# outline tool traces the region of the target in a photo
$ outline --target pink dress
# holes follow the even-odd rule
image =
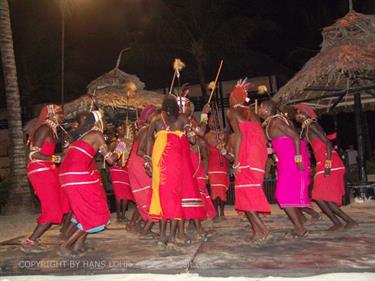
[[[308,150],[305,142],[301,140],[301,154],[304,167],[304,171],[299,171],[294,159],[296,152],[295,154],[294,142],[292,138],[287,136],[283,136],[272,140],[272,146],[278,158],[277,167],[277,180],[275,197],[281,208],[300,207],[310,207],[311,203],[308,194],[308,190],[310,182],[310,163]]]

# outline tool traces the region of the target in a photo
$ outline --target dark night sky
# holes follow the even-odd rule
[[[204,70],[208,81],[214,76],[219,58],[224,58],[223,80],[236,79],[240,77],[278,74],[285,81],[301,68],[304,63],[318,52],[321,41],[320,30],[325,26],[332,24],[334,20],[345,15],[348,10],[348,0],[183,0],[65,0],[65,34],[66,38],[65,51],[65,75],[66,99],[71,100],[85,93],[85,87],[89,82],[113,68],[120,50],[129,46],[133,49],[125,55],[121,67],[126,72],[136,74],[145,82],[148,89],[165,87],[171,79],[171,63],[176,56],[188,63],[183,75],[185,82],[198,83],[196,64],[191,54],[183,50],[186,46],[186,31],[173,23],[173,17],[177,17],[183,25],[192,25],[194,35],[206,41]],[[18,74],[23,107],[27,107],[39,102],[60,102],[61,20],[60,0],[10,0],[10,5]],[[368,14],[375,13],[375,0],[354,0],[354,7],[356,11]],[[228,22],[233,26],[220,32],[206,28],[210,24],[219,26]],[[5,107],[5,102],[3,81],[0,81],[1,107]]]

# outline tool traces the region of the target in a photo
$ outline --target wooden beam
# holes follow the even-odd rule
[[[321,87],[309,87],[307,88],[306,88],[302,91],[323,91],[332,92],[346,90],[346,89],[331,88]]]
[[[313,101],[317,100],[330,98],[333,97],[339,97],[342,95],[348,94],[351,93],[355,93],[368,90],[375,89],[375,84],[370,84],[370,85],[346,89],[341,90],[330,94],[312,98],[304,99],[293,100],[286,103],[287,104],[293,104],[303,102]],[[366,94],[364,91],[363,93],[359,93],[362,94]]]
[[[330,106],[330,109],[329,107],[328,112],[334,109],[343,99],[346,95],[344,94],[338,98],[332,106]]]

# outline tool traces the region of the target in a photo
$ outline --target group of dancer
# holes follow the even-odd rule
[[[41,213],[34,231],[23,243],[21,249],[26,252],[36,252],[48,250],[39,240],[52,224],[62,224],[61,233],[65,240],[57,251],[60,256],[80,255],[87,250],[84,243],[88,235],[105,229],[110,220],[107,198],[95,160],[97,154],[101,155],[110,167],[110,173],[116,201],[117,218],[119,222],[126,221],[128,230],[137,230],[141,239],[155,239],[161,247],[174,247],[191,242],[191,237],[186,232],[186,220],[194,230],[197,237],[202,238],[210,234],[202,225],[202,220],[223,218],[227,191],[230,183],[228,171],[231,163],[234,176],[235,208],[239,213],[244,213],[251,226],[251,235],[248,240],[256,243],[268,240],[271,236],[271,231],[259,214],[271,214],[271,208],[263,189],[266,162],[268,157],[268,146],[272,146],[277,159],[277,180],[275,197],[279,205],[285,212],[294,226],[292,236],[304,237],[309,234],[304,225],[305,219],[304,212],[315,218],[321,217],[311,206],[309,195],[309,186],[311,182],[310,157],[307,144],[311,144],[316,162],[316,170],[313,183],[312,198],[332,222],[331,231],[354,227],[358,224],[340,209],[344,192],[344,179],[345,169],[341,159],[317,122],[317,116],[311,107],[305,104],[296,105],[296,122],[302,124],[299,134],[292,120],[288,119],[273,101],[264,101],[260,106],[257,114],[250,109],[247,91],[249,84],[246,80],[238,82],[230,94],[229,101],[230,106],[227,116],[233,133],[229,135],[220,130],[217,117],[212,112],[209,104],[205,105],[198,121],[194,116],[194,105],[184,96],[166,95],[160,109],[152,105],[145,106],[137,123],[138,129],[133,139],[128,138],[128,128],[123,123],[116,127],[116,138],[107,144],[104,134],[103,114],[99,110],[81,114],[77,126],[70,131],[71,141],[60,156],[56,154],[55,148],[59,135],[57,131],[64,119],[63,108],[54,104],[44,107],[29,135],[30,160],[27,168],[28,177],[41,204]],[[126,218],[125,213],[130,201],[134,202],[135,208],[130,220]],[[152,231],[155,222],[159,224],[159,232]],[[210,194],[206,187],[209,182]]]

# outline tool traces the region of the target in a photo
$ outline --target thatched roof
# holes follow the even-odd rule
[[[143,109],[146,105],[151,104],[158,106],[162,104],[163,95],[153,92],[144,90],[145,84],[135,75],[126,73],[119,69],[122,54],[129,49],[125,49],[120,52],[117,60],[115,68],[106,73],[89,83],[87,87],[87,94],[75,100],[64,105],[64,111],[67,118],[70,119],[74,117],[78,113],[84,111],[89,110],[92,104],[92,100],[89,95],[95,96],[95,98],[100,108],[104,109],[110,116],[114,116],[118,112],[122,112],[125,110],[134,111]]]
[[[115,68],[110,71],[102,75],[88,84],[87,88],[89,93],[103,89],[114,89],[123,88],[127,87],[128,83],[134,83],[138,90],[144,90],[145,84],[135,75],[126,73],[121,70],[117,68]]]
[[[323,29],[322,35],[323,35],[322,49],[317,55],[309,60],[304,66],[287,84],[283,86],[273,98],[277,102],[285,104],[291,104],[304,100],[314,106],[320,111],[328,111],[331,107],[337,103],[335,111],[352,110],[353,101],[353,97],[352,93],[362,92],[362,103],[365,109],[375,109],[375,96],[371,89],[375,89],[375,15],[365,15],[351,11],[346,16],[338,20],[332,25]],[[344,93],[348,93],[343,97]]]
[[[106,111],[128,110],[139,110],[143,109],[146,105],[151,104],[157,106],[161,106],[162,100],[164,96],[155,92],[147,91],[143,90],[138,92],[134,95],[127,98],[127,89],[126,87],[122,89],[104,89],[97,91],[95,96],[99,106]],[[64,105],[64,111],[67,118],[71,118],[78,113],[84,111],[89,110],[92,102],[92,99],[87,95],[85,95],[71,102]]]

